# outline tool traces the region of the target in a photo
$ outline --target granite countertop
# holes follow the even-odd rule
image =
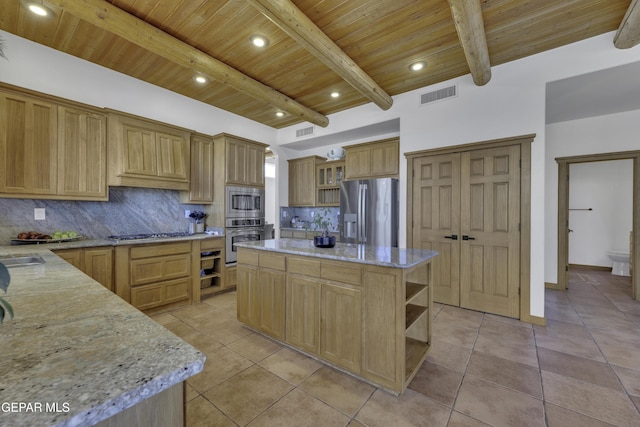
[[[28,254],[39,255],[45,260],[45,264],[10,268],[11,282],[7,293],[1,295],[13,306],[15,317],[0,324],[0,386],[3,407],[0,413],[0,426],[65,426],[92,425],[193,376],[203,369],[205,355],[48,250],[49,245],[22,245],[18,246],[0,246],[0,256]],[[13,404],[32,404],[21,411],[11,410]]]
[[[381,247],[352,244],[336,243],[335,248],[316,248],[311,240],[295,239],[273,239],[264,241],[236,243],[236,246],[260,250],[307,256],[366,264],[402,268],[411,268],[438,255],[436,251],[417,249],[407,249],[388,247]]]
[[[33,243],[14,245],[10,247],[15,248],[25,248],[34,247],[45,248],[51,250],[55,250],[81,248],[107,246],[118,246],[139,244],[160,243],[177,241],[192,240],[218,239],[226,237],[223,235],[211,235],[203,233],[184,236],[141,239],[124,240],[89,238],[85,238],[77,240],[63,242],[49,243]]]

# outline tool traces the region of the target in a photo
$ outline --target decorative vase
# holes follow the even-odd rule
[[[331,248],[335,246],[336,242],[336,237],[334,236],[314,236],[313,241],[314,239],[314,246],[320,248]]]

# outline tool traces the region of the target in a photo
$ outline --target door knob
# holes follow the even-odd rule
[[[455,240],[458,240],[458,236],[454,234],[449,236],[444,236],[444,238]]]
[[[463,235],[462,238],[462,240],[475,240],[475,238],[473,237],[471,237],[467,235]]]

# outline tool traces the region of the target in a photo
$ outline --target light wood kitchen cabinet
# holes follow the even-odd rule
[[[431,255],[400,253],[408,250],[391,249],[399,254],[371,252],[348,255],[341,249],[340,257],[349,261],[336,260],[319,255],[310,243],[308,252],[302,245],[281,240],[276,250],[238,246],[238,319],[269,336],[353,374],[366,381],[400,394],[411,381],[425,358],[431,342],[432,288]],[[269,315],[279,314],[285,308],[284,327],[285,339],[280,336],[280,328],[266,327],[262,313],[266,310]],[[286,276],[286,293],[281,296],[280,288],[276,291],[271,278],[261,279],[268,267]],[[402,261],[419,255],[420,260],[409,263]],[[292,255],[288,252],[294,248],[302,254]],[[329,248],[327,257],[335,256]],[[399,262],[388,263],[389,258]]]
[[[46,101],[35,97],[25,96],[11,92],[0,92],[0,161],[2,166],[0,174],[0,192],[11,197],[22,197],[33,198],[39,196],[55,196],[57,191],[57,163],[58,159],[57,144],[57,106],[52,102]]]
[[[189,191],[184,191],[180,193],[180,203],[187,203],[208,204],[213,203],[214,199],[214,142],[212,138],[207,136],[192,134],[190,144],[191,144],[190,153],[190,182]]]
[[[111,113],[108,119],[109,133],[109,185],[172,189],[188,191],[190,174],[190,132],[184,129],[145,119],[122,114]]]
[[[108,200],[107,176],[106,169],[107,165],[106,150],[106,116],[100,113],[75,107],[58,106],[58,165],[57,194],[78,200]]]
[[[316,167],[317,206],[340,206],[340,184],[345,174],[345,161],[332,161],[324,164],[318,164]]]
[[[215,137],[213,137],[225,143],[226,165],[225,183],[229,185],[239,185],[257,187],[264,187],[264,170],[265,150],[268,145],[226,134],[222,134]]]
[[[226,290],[226,285],[224,279],[225,237],[215,237],[207,239],[193,241],[193,249],[192,256],[194,264],[194,271],[200,273],[195,276],[194,291],[193,298],[194,302],[200,302],[202,297],[216,294]]]
[[[399,138],[392,138],[384,140],[360,144],[344,147],[345,153],[345,179],[360,179],[384,177],[398,177],[399,171]]]
[[[113,291],[114,276],[113,251],[113,247],[90,247],[86,248],[70,249],[58,250],[54,250],[54,253],[95,280],[100,283],[108,289]]]
[[[115,263],[116,279],[115,286],[116,294],[140,310],[163,309],[176,305],[190,303],[192,296],[192,241],[181,241],[152,244],[130,245],[115,246]]]
[[[237,273],[238,277],[237,294],[239,319],[251,326],[276,338],[285,339],[285,284],[286,280],[285,269],[285,256],[272,254],[251,252],[244,255],[241,261],[239,256]]]
[[[325,162],[325,158],[318,156],[311,156],[302,158],[288,160],[289,174],[289,206],[315,206],[316,202],[316,166]]]

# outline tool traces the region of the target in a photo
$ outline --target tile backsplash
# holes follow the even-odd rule
[[[33,230],[50,235],[54,230],[76,230],[80,235],[90,238],[104,238],[110,235],[144,233],[188,231],[189,220],[184,217],[184,210],[205,210],[202,205],[186,205],[179,203],[179,191],[171,190],[124,187],[110,187],[108,202],[45,200],[0,198],[0,245],[9,245],[11,239],[21,232]],[[34,208],[44,208],[46,220],[34,220]]]
[[[315,230],[315,226],[313,223],[314,216],[311,215],[326,214],[331,224],[329,231],[336,232],[338,231],[339,217],[339,207],[280,207],[280,228],[292,228],[291,219],[297,216],[303,225],[308,225],[309,230]]]

